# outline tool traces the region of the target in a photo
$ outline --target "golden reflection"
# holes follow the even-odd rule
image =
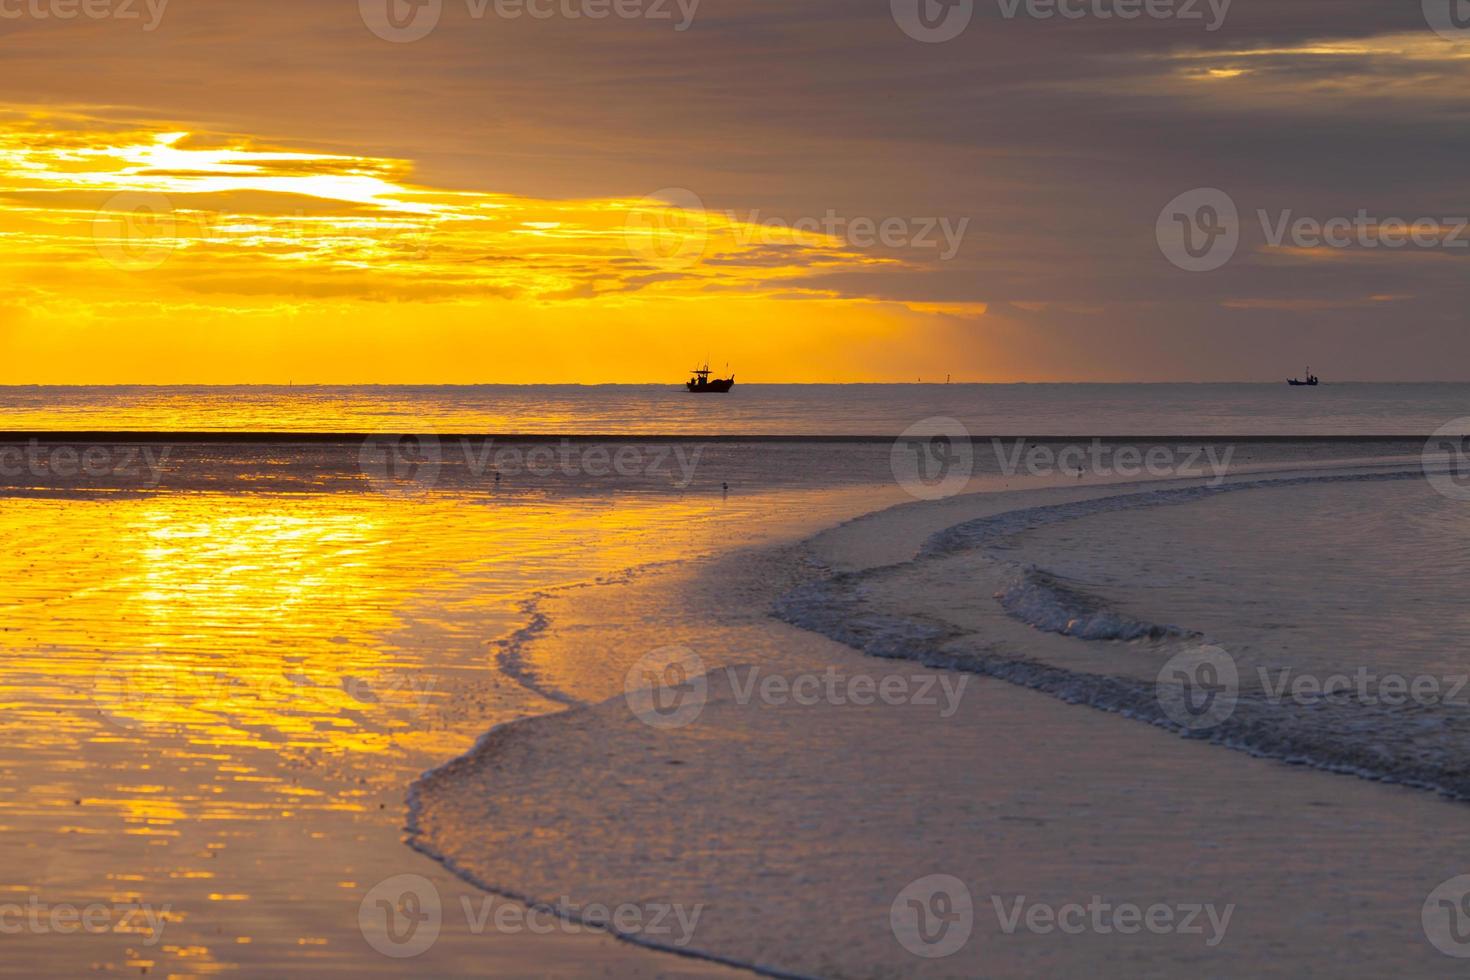
[[[26,583],[4,610],[9,629],[0,634],[10,677],[43,671],[64,680],[96,709],[95,737],[178,731],[197,745],[380,752],[440,695],[419,658],[391,641],[408,598],[483,560],[483,555],[454,556],[437,550],[433,563],[414,540],[433,505],[394,508],[374,496],[248,497],[164,494],[128,501],[84,503],[8,500],[0,508],[0,535],[13,545],[0,556],[5,581]],[[142,816],[168,808],[151,795],[161,787],[134,786],[131,809]],[[28,692],[3,686],[0,696],[19,705]],[[228,779],[251,780],[250,767],[229,767]],[[279,787],[278,796],[311,796],[304,788]]]
[[[438,717],[457,689],[494,668],[489,642],[520,623],[523,591],[539,581],[579,581],[656,558],[647,548],[651,520],[671,553],[679,553],[704,520],[725,506],[713,498],[689,497],[575,503],[470,501],[447,494],[409,498],[371,493],[249,494],[155,493],[122,500],[0,499],[0,577],[13,585],[0,607],[6,627],[0,635],[0,732],[38,748],[59,750],[51,796],[60,801],[70,793],[64,780],[84,775],[90,764],[70,753],[80,741],[103,749],[160,737],[180,738],[178,760],[209,770],[214,781],[265,786],[277,806],[340,806],[311,786],[292,785],[256,754],[434,752]],[[180,816],[168,783],[141,770],[85,802],[123,807],[152,827]]]
[[[499,668],[492,640],[525,626],[527,594],[723,546],[733,527],[750,527],[756,512],[797,513],[752,496],[733,502],[700,495],[529,501],[430,494],[412,498],[373,493],[169,493],[100,500],[0,497],[0,575],[11,586],[0,605],[0,812],[0,865],[13,869],[6,895],[170,905],[162,941],[142,922],[114,935],[119,943],[86,961],[169,975],[204,975],[278,962],[391,969],[389,961],[364,960],[355,916],[364,886],[418,865],[398,845],[404,789],[416,773],[454,757],[494,723],[560,708]],[[33,956],[56,970],[57,947],[38,942],[11,956]]]

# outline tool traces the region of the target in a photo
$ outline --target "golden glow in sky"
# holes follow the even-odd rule
[[[182,126],[118,124],[87,113],[0,111],[0,261],[10,289],[0,304],[0,335],[8,352],[0,383],[674,381],[708,350],[770,380],[811,379],[814,361],[825,367],[818,380],[862,380],[883,374],[845,361],[843,351],[893,335],[916,318],[981,315],[984,305],[896,304],[844,293],[825,278],[902,267],[909,259],[855,246],[826,227],[744,222],[677,188],[642,199],[548,200],[416,184],[410,161],[281,147],[246,137],[194,132]]]

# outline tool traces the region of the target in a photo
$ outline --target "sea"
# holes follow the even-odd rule
[[[956,419],[974,435],[1424,435],[1470,411],[1470,383],[1395,384],[1331,383],[1309,390],[1283,384],[948,384],[772,385],[739,383],[727,396],[690,396],[680,385],[280,386],[194,386],[0,387],[0,428],[11,430],[88,430],[332,432],[409,431],[504,434],[574,434],[897,435],[916,422],[935,417]]]

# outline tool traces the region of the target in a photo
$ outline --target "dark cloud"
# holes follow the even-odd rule
[[[1234,0],[1219,31],[1181,20],[1004,19],[997,0],[978,0],[970,29],[948,44],[919,44],[897,28],[885,0],[703,0],[688,31],[652,20],[472,19],[464,0],[447,0],[438,29],[417,43],[391,44],[371,35],[350,3],[175,1],[152,33],[117,23],[13,24],[5,38],[7,99],[19,104],[110,106],[118,118],[176,120],[280,144],[416,161],[420,183],[547,197],[638,197],[669,186],[692,189],[710,209],[757,210],[786,217],[969,218],[961,252],[948,263],[919,250],[878,253],[898,263],[804,279],[801,288],[908,303],[992,303],[990,341],[1024,346],[1017,369],[1082,377],[1270,377],[1317,346],[1329,349],[1341,376],[1463,376],[1433,344],[1457,346],[1467,294],[1461,252],[1375,252],[1308,260],[1265,247],[1256,212],[1325,218],[1366,210],[1378,216],[1451,218],[1470,209],[1462,194],[1470,46],[1443,40],[1428,29],[1418,4],[1359,0]],[[1221,187],[1239,205],[1243,241],[1234,260],[1214,273],[1184,273],[1161,256],[1153,231],[1161,207],[1192,187]],[[733,261],[779,268],[797,248],[785,245]],[[1424,325],[1412,346],[1402,342],[1404,317]],[[584,281],[566,295],[591,298],[603,289]],[[623,279],[624,290],[659,280],[652,276]],[[1412,301],[1368,301],[1370,295],[1413,296]]]

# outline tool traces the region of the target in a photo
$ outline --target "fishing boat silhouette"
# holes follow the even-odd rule
[[[1306,379],[1302,380],[1294,378],[1288,379],[1287,383],[1291,386],[1319,386],[1319,378],[1311,374],[1309,365],[1306,371]]]
[[[691,379],[685,383],[688,391],[692,393],[725,393],[730,391],[734,384],[735,380],[733,373],[728,379],[710,379],[711,370],[707,361],[702,368],[696,368]]]

